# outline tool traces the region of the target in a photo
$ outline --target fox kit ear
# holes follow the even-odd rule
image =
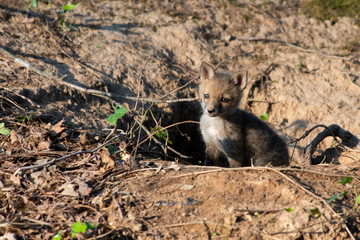
[[[210,79],[214,76],[214,70],[212,66],[205,62],[202,62],[201,66],[200,67],[200,78],[201,80]]]
[[[241,90],[244,89],[247,83],[247,73],[244,74],[240,72],[239,72],[235,74],[234,74],[232,78],[232,80],[236,86],[240,87]]]

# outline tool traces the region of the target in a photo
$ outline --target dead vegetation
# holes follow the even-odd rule
[[[58,11],[66,2],[58,1],[50,3],[39,1],[37,9],[20,1],[3,1],[0,6],[0,236],[4,239],[330,239],[360,239],[359,218],[359,158],[358,140],[360,129],[359,47],[344,48],[349,39],[357,39],[359,28],[351,18],[338,17],[336,23],[318,21],[297,11],[298,3],[219,1],[200,2],[194,1],[119,2],[115,1],[83,2],[73,10],[59,15]],[[221,68],[247,70],[250,82],[242,106],[260,117],[265,111],[267,120],[288,140],[292,161],[289,168],[260,167],[232,169],[202,166],[203,146],[198,130],[199,109],[196,90],[199,64],[205,59]],[[128,110],[113,126],[106,120],[120,105]],[[324,124],[325,130],[307,130],[320,123]]]

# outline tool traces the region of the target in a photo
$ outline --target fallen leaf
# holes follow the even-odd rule
[[[89,142],[88,137],[86,133],[82,133],[84,134],[80,134],[80,144],[83,146],[87,145]]]
[[[50,148],[51,143],[48,141],[42,141],[44,142],[40,142],[37,147],[38,150],[40,151],[49,150]]]
[[[12,144],[18,142],[22,142],[23,139],[24,138],[15,131],[11,131],[10,135],[10,139]]]
[[[15,234],[13,233],[5,233],[4,235],[0,237],[0,240],[16,240],[17,238]]]
[[[59,187],[60,192],[62,189],[63,191],[59,194],[63,195],[75,197],[78,197],[79,195],[74,189],[75,186],[71,183],[67,182],[69,183],[65,183]]]
[[[50,129],[54,131],[58,134],[62,132],[66,129],[65,127],[61,127],[61,126],[64,121],[64,119],[62,120],[56,124],[51,127]]]
[[[16,173],[18,172],[15,172],[15,173],[11,175],[10,179],[15,185],[20,186],[21,181],[20,176],[21,175]]]
[[[105,164],[104,168],[107,169],[114,167],[116,164],[115,160],[113,156],[107,149],[103,149],[101,153],[101,162]]]
[[[31,173],[31,177],[33,178],[34,185],[35,184],[39,186],[44,186],[44,183],[46,183],[46,180],[50,178],[50,174],[47,172],[43,170],[41,171],[39,171]]]
[[[79,191],[80,195],[85,196],[89,196],[89,195],[92,190],[93,189],[89,187],[85,182],[78,178],[77,177],[74,181],[79,187]]]

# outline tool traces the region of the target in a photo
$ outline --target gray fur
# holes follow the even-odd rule
[[[204,112],[200,120],[200,127],[206,146],[206,150],[207,160],[210,160],[212,164],[220,166],[240,167],[253,165],[256,166],[264,166],[270,164],[274,166],[289,165],[289,159],[287,147],[281,138],[263,121],[252,114],[237,108],[242,95],[242,90],[245,86],[244,80],[241,75],[237,74],[223,73],[216,73],[209,64],[202,63],[200,72],[201,82],[199,88],[201,103]],[[228,101],[222,101],[225,97]]]

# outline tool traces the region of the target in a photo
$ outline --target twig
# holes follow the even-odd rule
[[[145,118],[146,114],[146,112],[144,115],[144,103],[142,103],[142,117],[140,123],[138,121],[139,127],[140,127],[138,131],[137,142],[136,141],[138,147],[138,145],[140,140],[141,132],[143,126],[143,122]],[[137,167],[135,168],[139,168],[137,166],[139,165],[137,161],[136,160],[136,156],[138,148],[136,146],[135,148],[131,154],[130,165],[131,170],[133,170],[133,165]],[[152,106],[152,105],[148,108],[150,109]]]
[[[5,90],[11,92],[27,101],[33,106],[39,106],[36,104],[30,99],[10,89],[6,88],[0,88],[1,90]]]
[[[116,197],[117,193],[115,192],[113,192],[113,200],[114,202],[117,206],[119,211],[119,215],[121,220],[124,218],[123,215],[121,208],[121,202],[119,203],[116,199]],[[120,197],[120,202],[121,200],[121,195]]]
[[[281,172],[283,168],[279,168],[259,167],[243,167],[241,168],[221,168],[213,170],[206,171],[177,176],[171,177],[169,178],[175,178],[187,176],[191,175],[195,175],[208,173],[212,173],[220,171],[225,171],[246,170],[257,170],[255,171],[262,170],[266,170],[275,172],[280,175],[286,179],[290,182],[297,186],[304,191],[317,199],[323,203],[331,212],[333,214],[340,219],[341,219],[343,225],[345,229],[348,233],[351,239],[355,240],[355,239],[349,228],[347,226],[345,222],[327,203],[323,198],[319,196],[308,190],[292,179],[285,174]],[[290,170],[292,169],[285,168],[285,170]]]
[[[337,212],[333,210],[327,202],[321,197],[308,190],[302,186],[297,182],[296,182],[289,177],[283,173],[274,169],[271,170],[279,174],[289,181],[291,182],[307,193],[314,197],[324,204],[330,211],[333,214],[340,219],[341,219],[343,226],[349,235],[351,239],[355,240],[355,238],[346,224],[344,220]]]
[[[333,136],[335,140],[336,139],[336,135],[342,139],[342,143],[336,140],[338,143],[345,146],[354,147],[359,143],[359,139],[357,139],[354,135],[347,131],[343,129],[339,126],[335,124],[332,124],[324,129],[323,131],[316,136],[310,144],[305,147],[304,151],[309,161],[310,165],[312,164],[312,155],[315,150],[315,149],[319,143],[329,136]]]
[[[167,228],[180,227],[192,225],[201,224],[202,226],[203,222],[202,221],[198,221],[196,222],[190,222],[184,223],[172,224],[166,225],[155,227],[155,229],[158,228]]]
[[[246,240],[250,239],[250,238],[252,234],[255,230],[260,221],[260,220],[262,217],[263,216],[267,213],[265,212],[263,213],[258,217],[257,221],[254,226],[252,230],[250,232],[246,239]]]
[[[267,210],[261,209],[235,209],[235,211],[243,212],[256,213],[256,212],[259,213],[274,213],[284,211],[284,209],[265,209]]]
[[[339,71],[342,73],[346,75],[348,80],[355,86],[358,87],[360,87],[359,85],[357,85],[354,81],[356,80],[352,81],[352,79],[350,77],[349,73],[343,71]]]
[[[135,118],[134,118],[136,122],[140,125],[143,130],[147,133],[148,137],[136,146],[135,148],[137,148],[143,143],[150,138],[151,138],[162,148],[165,153],[166,151],[164,144],[159,141],[159,140],[154,137],[154,134],[158,132],[156,131],[153,133],[150,132],[144,125],[140,124],[139,120]],[[171,147],[169,146],[167,146],[167,148],[182,158],[188,159],[193,157],[190,156],[187,156],[182,154]],[[173,126],[184,123],[185,122],[181,122],[181,123],[172,124],[172,126]],[[194,121],[185,121],[188,122],[196,122]],[[169,126],[165,128],[167,128],[171,126],[170,124]],[[165,129],[164,127],[163,129]]]
[[[310,129],[305,132],[301,137],[294,140],[288,143],[290,144],[300,141],[302,139],[306,138],[311,132],[317,128],[322,127],[326,129],[328,129],[328,127],[327,126],[322,124],[317,124],[319,125],[316,125]],[[336,137],[334,136],[333,136],[334,138]]]
[[[41,225],[52,226],[52,224],[50,223],[38,220],[29,218],[24,216],[25,217],[21,217],[21,219],[25,220]]]
[[[211,240],[211,233],[208,226],[207,227],[206,223],[204,219],[202,222],[204,230],[207,236],[208,240]]]
[[[322,52],[314,50],[303,48],[296,45],[285,40],[281,39],[264,38],[260,38],[253,37],[249,38],[240,38],[236,40],[245,41],[256,41],[271,42],[282,43],[294,48],[298,49],[298,50],[310,53],[316,53],[325,57],[344,60],[349,61],[353,60],[352,58],[326,54]]]
[[[56,77],[49,73],[40,70],[34,67],[25,61],[17,57],[4,49],[0,47],[0,52],[5,55],[9,57],[14,61],[19,64],[35,72],[40,75],[52,80],[56,80],[59,83],[68,87],[73,88],[79,91],[83,92],[109,100],[109,98],[120,98],[134,101],[138,100],[139,101],[157,103],[169,103],[186,102],[195,101],[199,98],[182,98],[178,99],[166,100],[151,98],[141,98],[111,93],[79,86],[65,81],[61,78]]]
[[[14,106],[18,108],[24,112],[26,112],[24,108],[20,107],[17,103],[8,98],[4,97],[0,95],[0,99],[1,98],[13,104]]]
[[[143,69],[142,74],[143,75],[139,77],[137,91],[137,99],[135,103],[134,110],[135,112],[138,104],[138,102],[140,98],[140,85],[142,80],[142,76],[145,77],[144,71],[148,63],[151,59],[150,57],[146,62]]]
[[[214,68],[214,71],[216,71],[218,67],[226,62],[239,57],[242,56],[249,55],[255,52],[256,51],[252,51],[250,52],[245,52],[234,56],[226,59],[217,64]]]
[[[126,134],[119,134],[106,142],[103,144],[89,151],[80,151],[73,153],[67,155],[59,158],[57,158],[45,163],[31,166],[22,167],[16,170],[14,174],[15,175],[20,171],[24,171],[26,170],[38,168],[46,166],[54,163],[59,161],[76,155],[89,153],[93,153],[111,142],[116,139]]]
[[[110,231],[103,234],[99,235],[96,236],[96,239],[102,239],[108,235],[114,232],[116,229],[111,229]]]
[[[316,136],[316,137],[309,145],[305,147],[304,151],[309,160],[310,166],[312,162],[312,154],[317,145],[325,138],[328,136],[332,136],[337,143],[342,146],[346,148],[355,152],[358,152],[355,150],[349,149],[348,146],[355,146],[359,143],[359,139],[355,136],[349,132],[343,129],[339,126],[335,124],[328,126],[321,124],[319,124],[306,131],[301,137],[294,140],[290,142],[290,144],[295,142],[295,143],[306,137],[315,129],[319,127],[321,127],[325,128],[325,130]],[[340,137],[345,144],[338,141],[336,137],[336,136]]]
[[[159,100],[160,100],[173,93],[174,92],[178,91],[184,88],[188,85],[194,81],[198,79],[199,78],[194,78],[192,79],[185,84],[175,89],[164,95],[159,98]]]
[[[351,177],[355,179],[359,179],[359,176],[352,175],[336,174],[332,174],[310,170],[304,169],[292,168],[286,167],[288,168],[282,168],[278,167],[274,168],[264,167],[247,167],[233,168],[229,168],[213,166],[202,166],[198,165],[200,166],[185,166],[185,168],[200,168],[211,169],[213,170],[209,170],[191,173],[180,175],[169,177],[172,178],[177,178],[184,177],[192,175],[198,175],[216,172],[223,171],[229,171],[250,170],[255,170],[253,171],[260,170],[276,169],[279,171],[286,171],[299,172],[322,175],[330,177],[343,177],[341,178],[347,177]]]
[[[274,102],[266,101],[266,100],[252,99],[247,99],[247,102],[259,102],[264,103],[275,104],[280,103],[280,101]]]

